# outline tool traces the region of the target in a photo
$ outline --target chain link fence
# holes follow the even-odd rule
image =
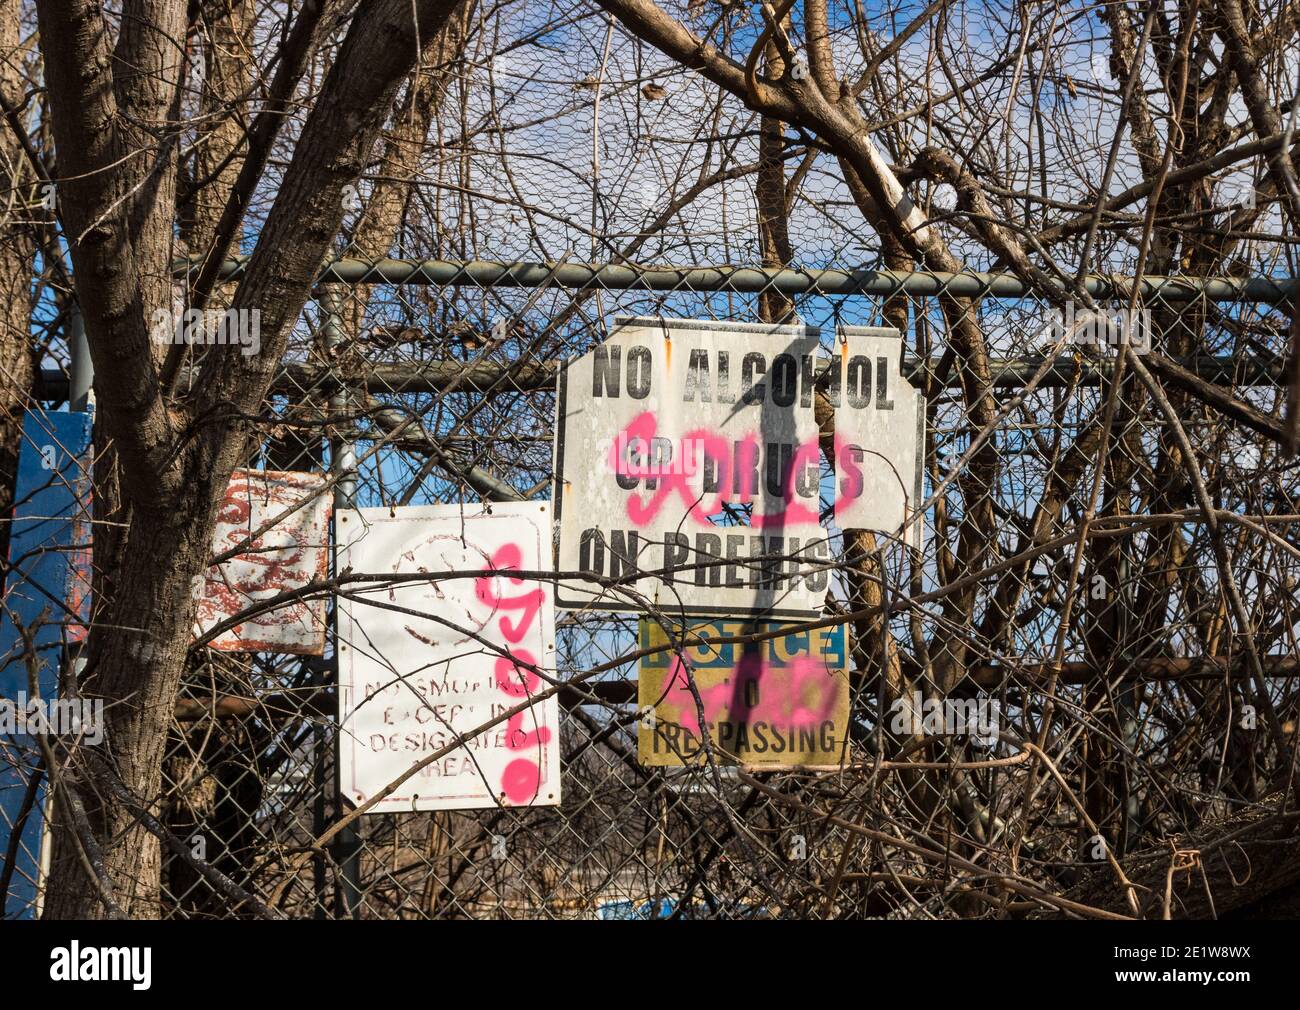
[[[336,508],[552,498],[557,370],[606,339],[619,317],[808,323],[829,351],[839,326],[891,326],[903,336],[905,378],[925,394],[921,536],[915,545],[827,522],[835,563],[824,608],[850,635],[850,753],[833,772],[647,767],[638,760],[638,619],[597,610],[557,612],[562,805],[361,816],[340,793],[336,593],[323,586],[328,628],[323,657],[192,648],[168,743],[162,795],[132,798],[163,843],[163,917],[424,918],[967,918],[1033,915],[1222,915],[1265,908],[1274,889],[1300,884],[1293,806],[1297,724],[1297,466],[1283,418],[1295,272],[1290,195],[1273,175],[1292,134],[1245,118],[1240,96],[1259,95],[1270,116],[1293,105],[1294,25],[1265,6],[1243,12],[1256,57],[1233,60],[1217,7],[1143,13],[1130,5],[926,4],[784,4],[776,33],[753,4],[675,0],[656,5],[750,78],[724,87],[605,5],[564,1],[463,5],[394,96],[381,136],[348,186],[331,254],[256,419],[249,468],[324,474]],[[174,279],[172,308],[231,305],[245,263],[225,249],[278,256],[294,230],[266,231],[359,4],[190,4],[177,97],[121,165],[175,150],[176,195],[156,244],[193,265]],[[80,401],[91,384],[62,209],[69,151],[54,157],[52,96],[33,4],[10,4],[0,84],[7,119],[1,246],[11,385],[52,405]],[[796,97],[809,73],[849,118],[846,137],[803,120],[800,107],[754,112],[753,81]],[[853,158],[849,138],[865,138],[902,198],[887,214]],[[168,348],[164,401],[194,388],[207,348]],[[42,854],[0,847],[0,891],[31,893]],[[899,273],[885,266],[964,263],[971,273]],[[919,218],[946,254],[899,240]],[[93,755],[55,747],[74,779]],[[118,480],[100,431],[101,486]],[[1126,278],[1181,269],[1215,276]],[[108,33],[120,32],[119,5],[106,5]],[[15,802],[34,818],[35,787]]]
[[[213,870],[287,916],[306,918],[540,918],[965,917],[1072,912],[1071,896],[1115,875],[1117,854],[1220,884],[1222,853],[1185,839],[1263,809],[1288,777],[1295,734],[1296,469],[1279,445],[1280,374],[1289,314],[1282,282],[1157,280],[1137,288],[1094,278],[1079,297],[1140,310],[1153,351],[1130,358],[1112,346],[1083,344],[1013,278],[855,271],[593,269],[577,264],[343,262],[326,273],[278,376],[256,468],[333,472],[338,502],[375,506],[550,497],[556,367],[601,342],[617,315],[757,321],[774,293],[829,342],[837,325],[896,325],[904,334],[907,377],[926,394],[924,538],[915,548],[858,531],[836,531],[837,569],[824,608],[848,621],[853,641],[850,757],[834,772],[760,772],[728,767],[646,768],[637,761],[637,711],[636,618],[564,611],[557,613],[557,677],[609,668],[561,693],[561,806],[356,816],[338,793],[334,621],[325,658],[195,650],[176,716],[158,814],[174,844],[164,868],[165,916],[190,919],[254,915],[214,881]],[[923,714],[957,702],[991,714],[992,735],[933,730]]]

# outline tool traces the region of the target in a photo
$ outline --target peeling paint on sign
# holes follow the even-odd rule
[[[325,475],[293,472],[236,470],[219,509],[212,550],[215,556],[237,548],[270,521],[278,520],[272,528],[255,537],[238,555],[208,571],[197,591],[196,637],[261,601],[325,578],[327,573],[331,500]],[[297,601],[253,616],[207,643],[212,648],[227,651],[265,651],[320,656],[324,651],[326,632],[325,599]]]

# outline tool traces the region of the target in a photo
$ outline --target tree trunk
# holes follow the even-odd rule
[[[259,430],[250,419],[261,410],[276,366],[343,218],[343,188],[360,178],[402,80],[460,4],[427,0],[373,0],[358,11],[303,130],[231,307],[261,313],[261,354],[244,356],[237,345],[209,346],[192,399],[170,403],[148,334],[154,310],[171,305],[170,252],[175,214],[175,159],[167,132],[142,147],[139,122],[175,105],[175,41],[183,32],[184,4],[171,0],[128,1],[124,23],[144,22],[123,34],[111,54],[101,5],[61,0],[38,5],[55,139],[63,178],[64,218],[85,319],[103,420],[114,441],[127,527],[106,581],[113,596],[98,603],[83,679],[86,693],[105,699],[105,743],[83,750],[60,770],[65,794],[81,796],[87,823],[75,824],[73,803],[60,804],[45,915],[51,918],[98,917],[112,912],[101,893],[108,892],[128,917],[157,916],[160,909],[160,842],[140,825],[139,812],[157,815],[165,747],[192,630],[194,580],[207,568],[218,500]],[[137,78],[151,64],[160,69],[147,83]],[[87,880],[86,863],[97,864],[98,883]],[[85,858],[84,849],[103,850],[103,861]],[[170,25],[171,49],[158,40]]]
[[[194,618],[191,582],[205,569],[210,552],[213,503],[207,514],[142,515],[138,507],[125,543],[111,603],[97,614],[98,622],[123,629],[114,635],[92,634],[84,680],[87,690],[106,700],[104,762],[97,753],[87,755],[85,770],[88,788],[80,790],[92,834],[104,842],[104,869],[124,916],[149,919],[160,915],[159,877],[162,859],[159,840],[139,823],[130,805],[120,797],[119,786],[142,807],[156,815],[161,788],[162,762]],[[78,833],[65,803],[56,803],[55,848],[44,913],[47,918],[101,918],[106,912],[97,888],[84,878]]]

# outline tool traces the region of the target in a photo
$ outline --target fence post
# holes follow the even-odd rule
[[[340,876],[335,905],[335,918],[360,918],[360,893],[358,882],[360,871],[360,841],[354,826],[349,825],[338,836],[333,848]],[[334,486],[334,510],[355,508],[356,480],[356,457],[354,444],[349,440],[332,437],[330,441],[331,469],[335,475],[347,475]],[[339,310],[340,294],[334,286],[326,286],[318,299],[322,322],[322,345],[328,361],[332,351],[343,344],[346,339]],[[332,666],[336,696],[338,691],[337,608],[336,602],[329,611],[334,651]],[[345,387],[329,396],[328,407],[331,417],[346,412],[349,398]],[[341,815],[343,792],[339,781],[337,760],[334,768],[335,816]]]

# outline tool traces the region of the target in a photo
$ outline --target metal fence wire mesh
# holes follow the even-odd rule
[[[5,188],[0,251],[7,287],[0,319],[34,361],[46,403],[68,398],[79,290],[97,277],[62,262],[71,242],[42,192],[67,215],[69,186],[166,153],[178,182],[147,281],[165,296],[172,256],[174,305],[232,306],[241,280],[294,244],[329,234],[324,267],[275,370],[246,466],[327,474],[336,508],[552,499],[558,369],[605,340],[620,318],[806,323],[829,355],[840,326],[888,326],[902,334],[904,378],[925,395],[921,534],[915,544],[837,525],[822,495],[834,565],[823,611],[849,629],[851,751],[831,772],[646,767],[638,759],[638,619],[599,609],[556,611],[562,801],[559,806],[358,815],[339,787],[337,593],[324,587],[329,629],[323,657],[191,648],[163,762],[163,794],[132,798],[162,840],[162,916],[178,919],[255,917],[267,907],[294,918],[965,918],[1091,914],[1215,916],[1263,900],[1261,880],[1300,887],[1293,802],[1300,682],[1296,605],[1300,555],[1300,461],[1283,451],[1297,217],[1270,167],[1294,137],[1246,116],[1215,5],[904,3],[464,3],[393,88],[372,152],[340,152],[309,130],[346,58],[345,36],[381,5],[203,2],[183,18],[181,79],[154,122],[121,114],[135,148],[103,170],[62,173],[80,152],[52,143],[53,99],[33,3],[1,3],[0,88],[7,124],[26,123],[26,148],[0,129]],[[1273,119],[1294,109],[1295,12],[1264,3],[1244,15],[1259,46],[1258,100]],[[313,157],[335,179],[355,159],[342,217],[287,223],[296,170]],[[229,349],[167,348],[166,411]],[[1082,341],[1069,320],[1095,306],[1124,315],[1131,349]],[[122,194],[159,189],[141,173],[85,206],[146,220]],[[782,103],[761,114],[738,79],[747,59]],[[106,779],[74,748],[58,752],[63,771],[87,790]],[[842,112],[843,130],[793,100],[815,83]],[[951,714],[990,713],[991,733],[948,732]],[[863,181],[874,164],[902,195],[888,208]],[[704,50],[669,55],[688,31],[728,66],[702,71]],[[655,6],[684,28],[654,33],[638,14]],[[122,4],[104,4],[105,33],[126,35]],[[301,155],[303,135],[334,153]]]
[[[276,383],[278,419],[257,466],[346,472],[339,488],[361,506],[550,496],[556,364],[599,343],[617,315],[730,320],[759,318],[759,299],[781,287],[798,317],[830,337],[837,324],[896,324],[905,335],[905,372],[926,394],[924,538],[914,550],[865,533],[835,534],[838,567],[825,612],[847,614],[883,602],[887,615],[852,619],[851,760],[833,773],[644,768],[637,760],[637,663],[619,660],[637,646],[636,618],[570,611],[556,615],[559,680],[605,665],[609,669],[562,692],[562,804],[556,808],[366,815],[332,830],[352,808],[337,795],[333,633],[326,659],[197,651],[177,715],[162,806],[169,831],[199,859],[293,917],[583,917],[972,916],[1054,906],[1034,894],[1065,894],[1106,870],[1108,853],[1151,853],[1168,862],[1170,840],[1261,803],[1283,772],[1269,724],[1294,739],[1295,468],[1268,434],[1289,310],[1271,282],[1153,282],[1140,292],[1156,348],[1175,351],[1187,374],[1161,384],[1177,427],[1130,369],[1114,384],[1115,349],[1061,343],[1050,326],[1051,309],[1004,278],[762,271],[643,272],[562,265],[343,264],[327,278]],[[990,346],[996,407],[983,425],[963,403],[961,366],[945,353],[948,297],[976,319]],[[902,733],[890,715],[933,699],[997,705],[997,739]],[[166,915],[185,918],[240,914],[194,861],[172,853],[164,869]],[[1229,389],[1265,419],[1232,424],[1193,390],[1197,382]],[[1219,523],[1209,523],[1179,460],[1186,436]],[[1239,629],[1220,589],[1227,578],[1241,593],[1251,625]],[[991,896],[983,882],[1006,875],[1024,883],[1020,894]],[[1052,770],[1030,774],[1029,744]]]

